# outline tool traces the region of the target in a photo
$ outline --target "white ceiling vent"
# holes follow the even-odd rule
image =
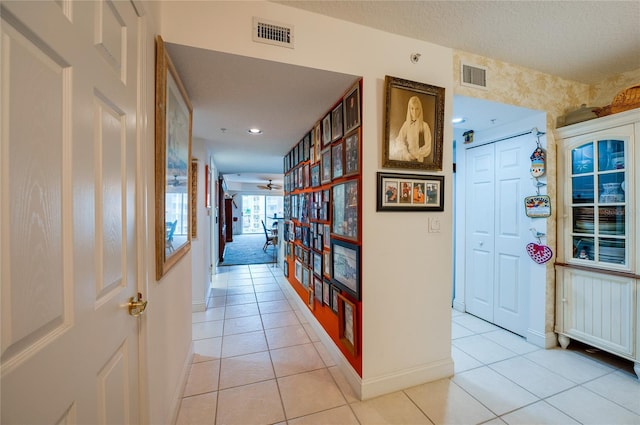
[[[461,85],[469,87],[477,88],[487,90],[487,68],[485,67],[463,63],[461,63]]]
[[[294,26],[275,22],[255,17],[253,19],[253,41],[285,47],[294,48]]]

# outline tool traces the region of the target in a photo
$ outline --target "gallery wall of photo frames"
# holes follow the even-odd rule
[[[361,169],[362,132],[361,127],[361,103],[362,80],[358,80],[284,157],[284,210],[285,222],[283,239],[285,246],[284,274],[317,319],[358,373],[362,374],[361,347],[360,339],[362,286],[361,281]]]

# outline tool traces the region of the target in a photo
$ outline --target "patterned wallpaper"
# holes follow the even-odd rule
[[[625,89],[640,84],[640,69],[631,71],[615,76],[606,79],[590,88],[590,102],[589,106],[603,106],[610,105],[616,94]]]
[[[604,106],[609,105],[617,93],[631,86],[640,84],[640,69],[609,78],[593,86],[564,79],[537,71],[462,51],[454,51],[453,61],[454,94],[514,105],[547,112],[547,193],[551,198],[552,204],[557,201],[556,162],[556,143],[554,131],[558,117],[578,108],[583,104],[590,106]],[[460,85],[460,67],[462,62],[472,65],[479,65],[487,68],[487,90],[476,89]],[[553,333],[555,309],[554,301],[555,287],[555,272],[552,260],[546,266],[546,294],[545,333]],[[556,223],[555,208],[552,208],[552,216],[547,219],[547,237],[546,242],[556,253]]]

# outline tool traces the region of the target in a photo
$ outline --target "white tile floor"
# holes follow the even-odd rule
[[[589,354],[586,347],[573,342],[567,349],[543,350],[521,338],[470,315],[452,311],[452,353],[455,363],[455,376],[362,402],[357,400],[318,338],[279,285],[287,285],[279,268],[268,265],[222,267],[213,285],[211,306],[207,311],[193,314],[194,358],[178,417],[177,424],[324,424],[599,424],[640,424],[640,383],[633,373],[631,364],[602,353]]]

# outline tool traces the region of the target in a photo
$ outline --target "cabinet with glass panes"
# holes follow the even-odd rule
[[[556,315],[554,328],[561,346],[565,348],[574,339],[618,355],[633,362],[636,373],[640,376],[640,315],[638,311],[640,304],[640,237],[639,191],[640,167],[640,108],[556,129],[558,139],[558,200],[557,211],[558,245],[556,263]]]
[[[617,265],[624,267],[628,265],[626,221],[628,222],[626,188],[627,170],[625,166],[625,156],[628,140],[625,136],[612,139],[596,139],[583,142],[579,141],[570,145],[570,180],[566,182],[571,194],[568,213],[571,217],[571,258],[589,264],[606,266]]]

